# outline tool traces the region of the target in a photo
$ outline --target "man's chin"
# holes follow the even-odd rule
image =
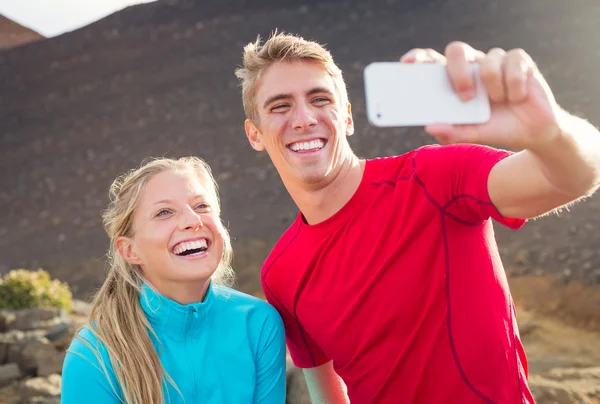
[[[320,169],[316,168],[311,170],[306,170],[299,175],[300,182],[307,185],[314,185],[323,184],[327,179],[327,174],[328,174],[327,170]]]

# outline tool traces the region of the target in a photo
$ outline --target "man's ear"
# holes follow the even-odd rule
[[[247,119],[245,121],[245,131],[248,139],[252,147],[257,151],[264,151],[265,147],[262,141],[260,130],[258,128],[251,120]]]
[[[127,237],[121,236],[116,239],[116,246],[120,255],[129,263],[133,265],[141,265],[142,263],[141,259],[140,259],[135,251],[133,240]]]
[[[353,135],[354,131],[354,124],[351,109],[351,105],[349,102],[347,105],[347,112],[346,131],[346,135],[349,136]]]

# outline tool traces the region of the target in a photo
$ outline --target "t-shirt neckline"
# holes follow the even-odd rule
[[[296,219],[296,223],[300,226],[300,229],[314,235],[325,234],[345,223],[354,216],[354,215],[361,207],[361,201],[365,200],[364,196],[367,191],[368,193],[368,185],[370,181],[371,167],[371,160],[366,159],[364,168],[360,184],[346,204],[330,217],[318,223],[310,225],[304,219],[302,212],[299,212]]]

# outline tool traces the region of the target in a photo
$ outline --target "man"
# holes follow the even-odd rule
[[[426,146],[400,156],[362,160],[353,153],[346,138],[354,133],[353,120],[342,73],[322,45],[289,35],[275,33],[263,46],[258,39],[244,48],[243,66],[236,73],[242,82],[246,134],[254,150],[266,150],[301,213],[278,242],[262,268],[261,282],[268,301],[278,309],[285,323],[288,347],[295,364],[303,369],[313,402],[394,403],[533,403],[527,383],[527,363],[517,328],[514,306],[494,239],[491,218],[516,230],[529,218],[539,216],[594,192],[600,181],[600,134],[592,125],[561,110],[532,59],[524,51],[493,49],[485,54],[459,42],[451,43],[442,55],[432,50],[414,49],[401,59],[407,63],[445,63],[453,86],[463,100],[472,98],[475,90],[468,63],[479,62],[480,74],[493,106],[491,120],[485,124],[457,126],[438,124],[424,128],[445,145]],[[501,145],[523,151],[512,153],[477,144]]]

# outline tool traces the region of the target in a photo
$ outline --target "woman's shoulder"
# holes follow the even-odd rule
[[[104,363],[108,357],[108,353],[106,347],[98,338],[89,325],[85,325],[75,334],[67,351],[67,355],[75,355],[84,359],[94,365],[99,365],[101,358]]]
[[[124,402],[122,396],[118,381],[113,370],[106,347],[98,338],[89,326],[84,326],[75,334],[64,359],[62,371],[62,389],[61,393],[64,403],[81,403],[83,397],[89,397],[93,402],[114,403]]]
[[[248,314],[269,321],[280,322],[281,320],[275,308],[264,300],[246,293],[228,287],[216,285],[213,289],[219,310],[233,313]]]

